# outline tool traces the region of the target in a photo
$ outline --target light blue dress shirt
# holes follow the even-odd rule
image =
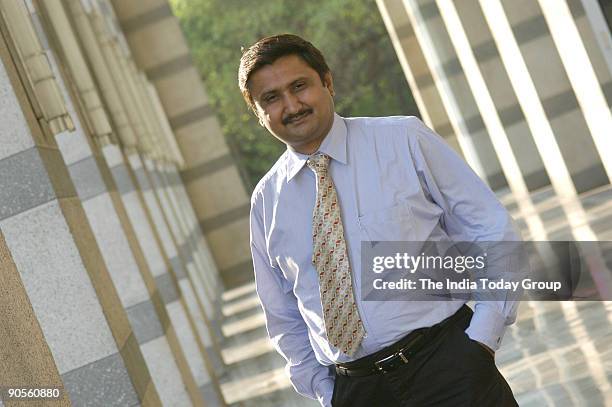
[[[415,117],[345,118],[335,115],[332,127],[318,151],[331,156],[329,170],[338,194],[354,287],[361,287],[361,241],[425,241],[436,229],[455,241],[484,241],[521,240],[512,219],[493,193],[459,156],[436,134]],[[356,354],[349,357],[329,344],[326,338],[321,306],[317,274],[312,263],[312,215],[316,194],[315,174],[305,165],[308,156],[288,149],[256,186],[252,196],[250,221],[251,243],[257,290],[264,311],[268,333],[276,349],[287,361],[287,371],[297,392],[329,406],[335,380],[329,365],[361,358],[394,343],[415,329],[433,325],[450,316],[462,305],[462,301],[362,301],[356,289],[355,299],[367,333]],[[471,323],[466,332],[470,338],[498,350],[506,326],[514,321],[517,303],[509,301],[476,301]]]

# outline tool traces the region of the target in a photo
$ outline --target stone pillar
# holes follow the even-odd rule
[[[85,122],[91,112],[86,102],[100,100],[71,26],[61,3],[56,0],[49,0],[41,4],[45,13],[48,32],[54,32],[52,46],[66,64],[68,80],[74,82],[78,91],[71,96],[62,81],[59,81],[76,127],[76,133],[63,133],[58,136],[58,144],[66,162],[70,174],[110,274],[129,319],[154,382],[160,390],[160,397],[163,403],[202,404],[203,399],[189,370],[185,356],[176,339],[176,335],[160,297],[154,293],[158,291],[151,273],[142,259],[142,250],[139,245],[109,169],[96,143],[107,142],[106,138],[100,137],[100,132],[87,133],[97,127],[83,126],[81,120]],[[101,108],[98,112],[100,121],[109,122],[105,112]],[[82,101],[83,109],[75,109],[71,100]],[[168,331],[173,338],[169,341],[164,333]],[[48,59],[55,60],[54,55],[48,52]],[[111,124],[107,124],[109,133]]]
[[[223,404],[222,399],[215,376],[220,370],[211,368],[205,348],[210,341],[210,336],[201,326],[200,309],[193,309],[193,292],[178,288],[177,283],[182,284],[185,277],[183,260],[173,252],[167,257],[167,247],[162,245],[172,239],[167,228],[167,218],[160,222],[158,203],[151,199],[151,192],[148,188],[148,180],[142,178],[143,174],[134,174],[133,165],[126,165],[126,158],[119,149],[113,146],[105,146],[104,151],[112,171],[107,170],[109,181],[113,186],[118,185],[122,200],[117,197],[117,204],[135,220],[136,230],[131,230],[136,249],[141,255],[141,266],[147,270],[146,278],[152,288],[152,296],[160,288],[155,298],[157,310],[163,323],[169,321],[167,312],[173,309],[171,320],[184,322],[178,338],[169,323],[165,324],[172,337],[170,341],[184,375],[188,375],[187,388],[195,404],[201,404],[201,391],[210,401],[217,400],[215,404]],[[79,1],[70,1],[69,6],[75,27],[82,37],[83,48],[91,62],[97,80],[103,90],[103,98],[112,116],[113,124],[130,156],[137,155],[136,147],[155,153],[156,146],[149,137],[154,136],[156,114],[146,104],[149,100],[139,92],[137,76],[126,77],[126,63],[113,57],[124,58],[119,52],[114,52],[107,35],[101,32],[105,29],[93,18],[91,23]],[[151,311],[150,307],[140,304],[134,311],[140,319],[134,323],[141,327],[145,311]],[[191,372],[182,354],[181,344],[186,346],[185,350],[197,352],[187,354],[192,368]],[[135,189],[134,181],[140,178],[140,182],[146,191]],[[97,41],[92,25],[96,27],[99,36],[106,42]],[[173,380],[177,379],[166,369],[163,373]],[[160,362],[158,357],[156,367],[163,368],[165,364]],[[126,104],[132,108],[136,106],[139,101],[138,109],[124,109]],[[123,94],[117,89],[124,84]],[[197,388],[192,373],[198,378]],[[140,244],[145,248],[146,260]],[[98,216],[98,222],[107,220]],[[76,78],[85,74],[81,70]],[[163,305],[163,301],[167,302],[168,310]],[[177,398],[169,396],[166,401]],[[85,186],[89,180],[83,180]],[[187,309],[188,302],[192,310]],[[206,365],[206,371],[201,370]],[[216,350],[209,346],[211,351]],[[151,210],[148,205],[153,205]]]
[[[0,135],[0,195],[0,228],[3,239],[0,244],[3,255],[3,275],[18,291],[3,296],[3,303],[14,302],[10,316],[23,315],[32,338],[24,339],[23,345],[40,357],[34,365],[31,356],[23,371],[2,372],[2,377],[23,376],[25,383],[57,385],[60,378],[72,404],[111,405],[161,405],[160,399],[118,293],[115,287],[53,135],[37,119],[14,62],[17,58],[11,41],[3,23],[0,41],[0,88],[2,103],[0,115],[4,130]],[[23,347],[10,348],[3,345],[0,351],[4,353],[0,360],[19,361]]]
[[[607,23],[611,30],[612,30],[612,3],[609,2],[605,0],[597,0],[599,6],[601,7],[603,16],[604,16]]]
[[[588,53],[598,77],[600,77],[603,68],[607,67],[609,74],[612,74],[612,3],[608,2],[602,5],[598,4],[598,0],[581,0],[581,5],[569,2],[570,10],[576,21],[580,34],[583,38]],[[602,90],[609,105],[612,105],[612,81],[599,80],[602,85]],[[584,17],[581,16],[581,6],[584,13]]]
[[[129,213],[138,221],[140,229],[137,233],[146,252],[146,256],[162,298],[172,319],[176,323],[181,345],[189,356],[188,360],[191,371],[201,392],[208,398],[220,399],[219,392],[215,392],[214,373],[205,350],[207,339],[200,336],[201,328],[197,326],[196,321],[200,321],[198,309],[194,309],[193,302],[187,299],[179,286],[179,282],[185,278],[184,267],[175,247],[170,244],[171,238],[166,224],[160,216],[160,212],[141,164],[136,148],[151,149],[149,131],[142,113],[142,104],[138,104],[136,89],[132,78],[126,70],[126,64],[116,44],[105,35],[104,42],[99,44],[103,52],[102,65],[106,63],[112,70],[114,79],[121,82],[118,87],[122,92],[121,100],[128,108],[126,126],[119,131],[131,130],[132,137],[123,152],[110,146],[104,150]],[[101,22],[92,17],[92,21],[99,35],[103,35]],[[107,101],[109,105],[118,98],[109,97]],[[110,95],[112,91],[109,86],[106,93]],[[195,316],[191,312],[198,312]],[[131,161],[128,157],[134,157]]]
[[[533,1],[501,0],[503,11],[512,29],[513,36],[511,40],[516,42],[545,112],[545,117],[554,134],[555,139],[576,191],[579,193],[610,183],[572,87],[569,79],[538,3]],[[493,20],[489,25],[491,30],[499,29]],[[580,10],[574,10],[574,18],[578,18]],[[528,102],[519,98],[519,102],[523,105]],[[539,133],[533,136],[540,137]]]
[[[465,74],[458,59],[435,1],[429,0],[405,0],[404,4],[417,38],[423,50],[435,83],[438,88],[444,104],[449,116],[459,130],[458,135],[459,141],[466,156],[470,155],[475,156],[480,163],[483,173],[479,175],[495,190],[506,187],[507,183],[489,137],[488,133],[466,79]]]
[[[550,0],[538,0],[539,4],[564,68],[567,73],[571,87],[574,92],[581,112],[584,118],[601,163],[608,177],[609,182],[612,178],[612,139],[609,134],[612,127],[612,114],[603,93],[601,84],[611,81],[610,71],[604,60],[596,41],[593,37],[592,30],[586,29],[590,24],[584,13],[581,2],[576,2],[573,14],[568,3],[564,2],[560,4]],[[582,14],[579,20],[573,15],[579,12]],[[579,28],[579,21],[583,23],[581,32]],[[587,53],[587,47],[591,52]]]
[[[211,375],[207,368],[205,339],[201,338],[193,316],[178,281],[184,279],[184,273],[180,271],[176,274],[164,249],[161,238],[143,197],[135,180],[136,176],[131,169],[121,151],[116,146],[110,145],[104,148],[104,154],[122,200],[129,216],[133,221],[136,236],[143,250],[145,260],[151,272],[157,291],[157,298],[162,301],[176,332],[178,342],[186,355],[189,368],[202,395],[209,400],[215,400],[220,397],[214,390],[215,386],[211,380]]]
[[[195,363],[192,367],[198,385],[204,397],[222,403],[222,397],[215,369],[215,365],[207,352],[218,352],[214,345],[211,332],[206,324],[207,318],[200,299],[194,289],[191,279],[186,270],[186,265],[178,250],[175,239],[170,230],[168,221],[159,203],[155,188],[150,179],[141,156],[135,153],[130,155],[125,155],[124,159],[129,169],[133,174],[136,187],[142,195],[142,201],[149,220],[157,231],[158,243],[170,265],[169,272],[160,276],[167,280],[163,283],[168,289],[166,302],[174,302],[179,296],[185,311],[188,325],[195,333],[195,344],[203,357],[201,365],[199,360],[189,361]],[[195,345],[184,343],[183,347]],[[183,329],[189,329],[185,325]],[[220,355],[216,358],[220,361]]]
[[[197,218],[178,170],[174,165],[164,165],[162,171],[168,180],[168,184],[172,186],[175,191],[177,202],[181,209],[181,213],[185,216],[187,226],[189,233],[187,239],[192,247],[196,250],[204,269],[209,271],[204,274],[204,279],[208,282],[207,286],[211,288],[218,287],[217,280],[214,278],[218,275],[216,265],[207,241],[203,234],[198,222]],[[219,327],[218,323],[220,318],[218,314],[221,312],[221,295],[212,296],[215,302],[215,317],[211,322],[216,333],[219,333]]]
[[[377,0],[378,7],[407,80],[423,121],[445,139],[456,152],[464,156],[477,173],[482,174],[481,164],[476,157],[465,156],[464,151],[462,150],[453,126],[449,118],[424,56],[423,52],[417,39],[404,6],[402,0]]]
[[[190,54],[177,22],[166,0],[148,0],[135,2],[111,1],[137,65],[155,86],[185,161],[185,168],[181,174],[201,228],[206,237],[224,283],[229,287],[252,280],[252,263],[250,258],[248,226],[249,199],[213,112],[197,71],[192,62]]]
[[[602,129],[609,128],[610,115],[609,110],[612,103],[610,33],[605,23],[605,11],[593,0],[579,0],[563,2],[563,16],[552,1],[502,0],[501,19],[509,21],[510,34],[502,33],[497,20],[486,18],[483,8],[489,10],[492,6],[477,0],[456,0],[453,4],[469,43],[469,50],[475,58],[487,91],[491,97],[527,189],[533,191],[546,186],[555,178],[555,190],[564,196],[586,191],[609,183],[609,137],[603,136]],[[459,55],[441,17],[435,0],[402,0],[409,20],[407,25],[396,0],[379,0],[379,7],[388,26],[399,54],[409,49],[408,40],[402,49],[399,32],[415,35],[418,49],[422,50],[433,83],[438,89],[439,99],[425,100],[423,88],[412,72],[411,85],[429,112],[436,106],[446,112],[461,143],[462,135],[478,133],[485,125],[482,112],[475,114],[476,101],[482,102],[465,76],[461,62],[467,55]],[[476,159],[471,158],[470,145],[463,149],[467,161],[478,171],[478,161],[485,167],[487,158],[489,168],[496,165],[486,144],[473,142]],[[525,65],[526,73],[513,62],[512,43],[519,47],[520,63]],[[562,45],[570,41],[582,51],[574,59]],[[419,63],[412,64],[406,54],[404,69],[417,70]],[[413,53],[413,60],[419,61],[418,53]],[[543,13],[540,4],[544,4],[548,13]],[[540,115],[537,105],[541,105],[544,113]],[[499,160],[507,159],[498,152]],[[582,67],[576,68],[579,59]],[[572,37],[562,41],[571,33]]]
[[[11,384],[32,388],[63,388],[63,382],[52,352],[47,342],[42,328],[37,318],[20,273],[3,236],[2,228],[0,228],[0,285],[0,311],[3,321],[0,331],[0,341],[3,345],[0,351],[0,373],[4,384]],[[71,406],[69,395],[64,392],[60,400],[54,402],[59,406]],[[0,399],[0,406],[4,405]]]
[[[507,74],[488,26],[477,1],[470,0],[454,2],[454,6],[459,17],[462,29],[467,37],[470,49],[466,52],[472,54],[476,61],[479,74],[484,82],[484,88],[480,91],[488,93],[494,105],[494,110],[487,115],[481,110],[481,114],[485,120],[497,115],[503,127],[501,131],[510,143],[511,153],[516,161],[527,189],[531,191],[550,185],[550,180],[526,122],[520,106],[511,85]],[[498,154],[501,161],[506,153],[501,150]],[[477,95],[477,100],[482,101],[483,95]],[[459,55],[460,60],[468,55]]]

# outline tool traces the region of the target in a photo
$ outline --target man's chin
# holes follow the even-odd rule
[[[313,136],[313,129],[308,126],[297,126],[288,128],[289,138],[297,143],[307,143]]]
[[[301,137],[293,137],[290,143],[285,143],[290,146],[291,149],[299,153],[309,155],[314,153],[318,149],[320,145],[322,140],[319,140],[311,134],[307,136]]]

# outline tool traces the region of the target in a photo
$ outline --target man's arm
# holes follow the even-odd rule
[[[415,135],[411,140],[411,149],[415,158],[419,178],[425,181],[427,189],[433,201],[444,210],[443,220],[446,231],[451,238],[456,241],[484,242],[521,241],[520,235],[507,211],[488,187],[473,171],[442,139],[419,120],[414,117],[411,128]],[[469,337],[494,351],[499,348],[506,326],[512,324],[516,317],[517,301],[509,298],[501,298],[497,301],[490,300],[484,301],[475,295],[476,302],[473,316],[470,325],[466,331]]]
[[[269,257],[266,253],[263,223],[261,214],[254,203],[251,210],[251,248],[254,267],[257,292],[264,311],[268,334],[276,349],[287,361],[286,370],[292,384],[297,392],[307,397],[318,400],[325,407],[331,406],[331,401],[334,383],[334,378],[330,373],[329,368],[320,364],[315,357],[308,335],[308,329],[298,309],[297,300],[280,271],[271,265]]]

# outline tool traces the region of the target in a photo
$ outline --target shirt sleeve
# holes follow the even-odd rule
[[[442,221],[447,234],[455,241],[472,242],[520,242],[521,238],[512,218],[490,189],[446,142],[417,118],[411,118],[410,130],[414,137],[410,137],[412,151],[418,176],[423,181],[433,201],[443,210]],[[506,327],[515,321],[518,303],[516,294],[506,296],[502,293],[495,293],[495,301],[486,293],[474,294],[475,305],[472,320],[465,333],[472,339],[480,342],[495,350],[499,348]],[[504,249],[512,246],[511,243],[497,243]],[[509,267],[510,262],[504,259],[504,267]],[[513,273],[514,278],[520,274]]]
[[[296,297],[283,279],[282,273],[272,262],[267,254],[262,212],[258,207],[257,200],[253,200],[251,208],[250,227],[251,232],[250,243],[253,260],[257,293],[263,308],[268,334],[276,350],[286,361],[286,371],[295,390],[299,393],[312,399],[318,400],[321,405],[325,407],[331,406],[334,383],[334,377],[331,373],[330,367],[320,364],[316,358],[308,336],[308,329],[299,311]]]

